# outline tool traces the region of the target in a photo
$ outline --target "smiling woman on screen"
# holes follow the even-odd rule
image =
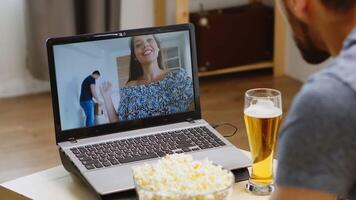
[[[108,116],[110,122],[116,122],[120,120],[130,120],[165,115],[175,113],[188,111],[193,101],[193,91],[192,80],[183,68],[175,71],[167,71],[164,67],[162,61],[162,54],[159,42],[154,35],[144,35],[131,37],[130,44],[131,52],[130,61],[129,78],[124,88],[120,89],[120,101],[117,112],[115,109],[111,97],[112,86],[110,82],[105,82],[101,85],[100,90],[104,98],[104,103]]]

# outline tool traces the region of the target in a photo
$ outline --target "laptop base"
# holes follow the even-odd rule
[[[59,149],[59,152],[60,158],[64,168],[69,172],[79,177],[97,197],[98,199],[105,200],[120,200],[137,199],[137,195],[135,190],[128,190],[123,192],[113,193],[105,195],[100,195],[95,192],[95,191],[82,175],[75,165],[70,160],[68,156],[66,156],[64,152]],[[233,175],[234,174],[235,178],[235,182],[239,182],[244,181],[249,179],[249,172],[247,168],[239,168],[241,169],[232,170]]]

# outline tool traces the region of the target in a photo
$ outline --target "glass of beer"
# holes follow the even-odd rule
[[[247,190],[252,193],[258,195],[269,195],[273,190],[273,158],[277,141],[278,133],[282,117],[282,103],[281,94],[278,90],[263,88],[254,89],[248,90],[245,94],[244,117],[253,164],[252,165],[252,172],[248,183],[246,186]]]

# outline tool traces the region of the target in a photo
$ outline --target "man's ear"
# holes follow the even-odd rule
[[[305,23],[308,23],[308,14],[311,1],[315,1],[313,0],[286,0],[291,12],[293,13],[295,17]]]

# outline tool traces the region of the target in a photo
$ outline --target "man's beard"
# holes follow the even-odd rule
[[[307,62],[311,64],[319,64],[323,62],[329,58],[330,57],[330,53],[329,52],[318,47],[317,46],[312,38],[310,29],[307,24],[306,24],[298,19],[290,12],[289,8],[286,8],[288,17],[294,32],[294,39],[299,50],[302,55],[303,59]],[[296,31],[295,29],[300,29],[300,31]],[[299,34],[301,35],[296,35]]]
[[[298,48],[302,55],[303,59],[307,62],[311,64],[319,64],[323,62],[329,58],[330,57],[330,53],[317,47],[314,43],[310,35],[309,29],[308,29],[306,25],[302,25],[303,33],[304,33],[303,38],[304,41],[302,41],[295,36],[294,35],[294,39]]]

